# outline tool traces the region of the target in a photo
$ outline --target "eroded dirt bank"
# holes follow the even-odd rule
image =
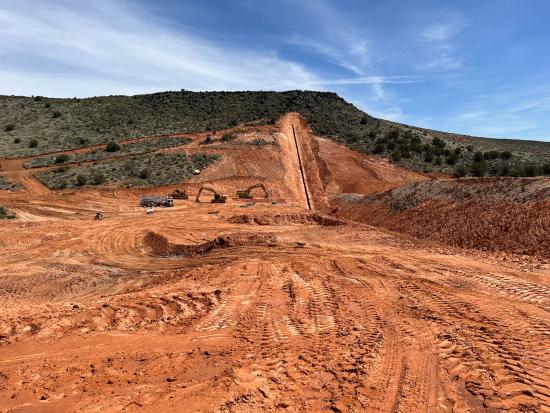
[[[550,178],[468,178],[470,179],[439,181],[428,181],[405,186],[386,192],[365,196],[342,194],[332,198],[333,215],[397,231],[420,238],[428,239],[455,246],[494,251],[505,251],[519,254],[536,255],[550,259]]]

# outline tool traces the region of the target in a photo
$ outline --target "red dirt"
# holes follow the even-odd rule
[[[296,114],[282,118],[276,144],[259,149],[248,145],[215,144],[206,148],[193,144],[173,151],[207,150],[224,155],[223,160],[188,183],[152,189],[118,189],[38,192],[14,160],[8,173],[28,189],[17,193],[0,191],[0,204],[16,212],[20,219],[0,225],[0,412],[88,412],[92,411],[187,412],[443,412],[549,412],[550,263],[540,258],[460,249],[418,239],[355,222],[333,218],[305,209],[305,194],[290,130],[295,121],[308,189],[317,209],[342,189],[366,193],[427,179],[311,136]],[[148,215],[139,206],[139,195],[147,191],[162,194],[184,186],[192,196],[203,181],[231,195],[226,204],[176,200],[176,205]],[[443,184],[418,183],[433,188],[420,195],[406,186],[393,205],[384,194],[372,195],[379,203],[406,211],[440,202],[459,212],[469,201],[451,201]],[[547,202],[522,180],[517,184],[496,183],[487,205],[508,187],[510,200],[521,208],[531,202]],[[275,204],[253,200],[254,206],[234,197],[235,191],[257,181],[265,183]],[[245,132],[269,139],[272,131],[261,129]],[[357,203],[363,221],[372,210]],[[425,223],[439,222],[436,208]],[[104,212],[104,221],[92,220],[97,210]]]
[[[321,215],[317,213],[288,213],[284,214],[258,214],[254,215],[246,214],[236,215],[229,218],[228,222],[236,224],[246,224],[269,225],[314,224],[325,226],[331,226],[344,225],[346,222],[327,216]]]
[[[374,225],[421,238],[433,240],[455,246],[493,251],[502,251],[550,258],[550,178],[485,178],[447,181],[433,181],[407,186],[388,192],[366,196],[339,195],[333,199],[334,215],[340,217]]]

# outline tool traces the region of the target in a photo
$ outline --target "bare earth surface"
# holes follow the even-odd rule
[[[169,412],[262,412],[266,411],[401,412],[550,412],[550,263],[543,257],[466,250],[419,240],[368,225],[327,216],[327,199],[339,191],[365,194],[429,179],[361,155],[345,156],[346,149],[309,135],[306,124],[291,114],[275,130],[276,144],[262,148],[222,145],[199,149],[220,153],[225,158],[185,186],[193,195],[202,181],[231,196],[227,204],[176,200],[175,208],[159,209],[149,217],[138,205],[142,189],[116,189],[51,192],[16,160],[4,166],[5,175],[26,189],[15,193],[0,190],[0,203],[18,214],[19,220],[0,223],[0,412]],[[236,189],[262,181],[270,191],[270,200],[254,199],[251,207],[233,197]],[[240,140],[269,135],[273,130],[243,131]],[[301,177],[296,145],[301,153],[305,178]],[[180,151],[193,151],[200,136]],[[103,221],[92,220],[98,209],[106,215]],[[166,193],[175,186],[155,189],[151,193]],[[306,189],[315,210],[307,208]]]

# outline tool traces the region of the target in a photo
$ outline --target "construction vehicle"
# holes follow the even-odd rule
[[[185,188],[183,191],[178,189],[168,196],[173,199],[180,199],[187,200],[189,197],[185,190]]]
[[[200,202],[199,198],[202,192],[205,191],[211,192],[213,195],[213,197],[211,201],[213,203],[226,203],[227,197],[227,195],[223,195],[218,193],[213,189],[209,187],[203,186],[202,185],[196,197],[196,202]]]
[[[263,190],[265,199],[266,198],[268,198],[268,193],[264,185],[260,183],[251,186],[244,190],[237,190],[237,194],[239,198],[247,199],[251,199],[252,197],[250,194],[251,190],[255,189],[256,188],[260,188]]]
[[[141,198],[140,205],[143,207],[172,207],[174,206],[174,202],[172,198],[168,197],[155,196],[147,195],[149,196],[144,196]]]

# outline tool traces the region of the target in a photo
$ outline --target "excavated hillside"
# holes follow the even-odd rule
[[[405,169],[380,158],[356,152],[313,131],[302,116],[293,111],[268,124],[238,125],[218,132],[173,130],[161,137],[144,135],[119,141],[123,148],[112,152],[95,141],[77,150],[59,147],[56,154],[0,160],[5,184],[0,189],[0,206],[16,219],[0,220],[0,413],[47,412],[208,412],[531,413],[550,412],[550,321],[550,263],[548,253],[548,179],[488,179],[434,180],[436,176]],[[183,188],[190,197],[148,214],[140,205],[140,195],[164,195]],[[464,241],[465,249],[409,236],[406,228],[416,229],[420,238],[432,229]],[[228,196],[227,203],[211,203],[211,193],[194,200],[202,184]],[[249,199],[238,198],[236,191],[261,182],[269,194],[254,188]],[[401,233],[382,228],[393,222]],[[492,234],[492,244],[483,248],[487,233]],[[493,254],[495,246],[512,252]],[[136,120],[136,131],[149,126]],[[378,226],[363,224],[379,218]],[[129,123],[115,122],[122,129]],[[94,220],[97,211],[104,219]]]
[[[519,254],[536,255],[550,259],[550,178],[465,178],[457,180],[446,180],[426,181],[404,186],[385,192],[363,196],[359,195],[341,194],[332,198],[333,215],[389,229],[420,238],[432,240],[459,247],[496,251],[506,251]]]

